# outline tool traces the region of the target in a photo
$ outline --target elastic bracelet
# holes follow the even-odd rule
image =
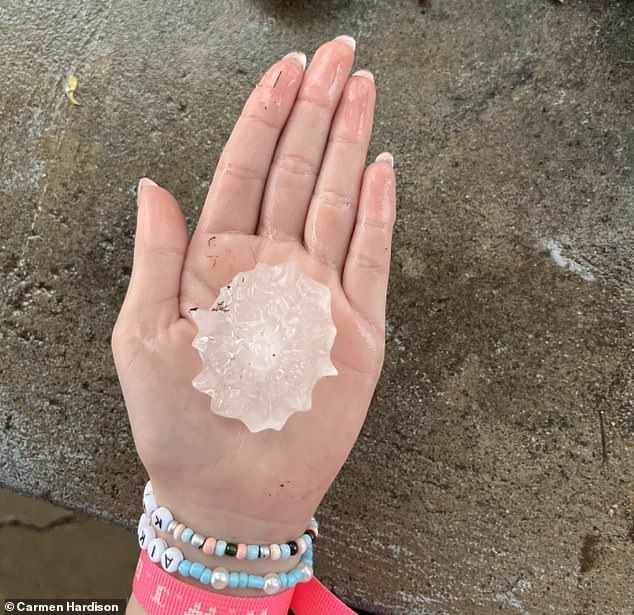
[[[167,573],[160,567],[150,561],[146,551],[142,549],[133,580],[133,592],[141,607],[150,615],[164,615],[175,613],[230,615],[287,615],[294,591],[290,590],[271,596],[247,597],[238,597],[220,594],[195,587]]]
[[[139,543],[142,549],[147,551],[149,559],[153,562],[160,565],[167,572],[171,574],[178,572],[181,576],[194,578],[204,585],[208,585],[217,590],[228,588],[249,588],[262,590],[269,596],[293,587],[298,583],[309,581],[313,575],[313,558],[312,545],[307,549],[300,559],[300,563],[288,572],[269,573],[264,576],[254,575],[243,572],[231,572],[223,567],[209,568],[199,562],[192,562],[186,559],[181,550],[176,547],[169,547],[163,539],[157,538],[152,527],[141,528],[139,535]]]
[[[303,555],[310,544],[314,543],[318,535],[318,522],[313,518],[309,521],[308,527],[301,536],[286,543],[265,545],[238,543],[212,537],[207,537],[176,520],[170,511],[163,506],[159,506],[153,493],[151,482],[149,480],[144,489],[143,506],[146,519],[142,516],[139,522],[139,532],[142,524],[150,525],[159,530],[164,531],[186,544],[190,544],[207,555],[234,557],[239,560],[246,560],[269,559],[273,560],[288,559],[297,554]]]

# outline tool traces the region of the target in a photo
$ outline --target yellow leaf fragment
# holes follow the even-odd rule
[[[76,76],[72,74],[68,76],[66,83],[65,90],[67,96],[73,105],[79,106],[80,102],[75,98],[75,93],[77,89],[78,85],[78,81]]]

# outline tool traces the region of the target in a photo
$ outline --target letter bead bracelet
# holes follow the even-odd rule
[[[309,545],[316,541],[318,534],[318,522],[313,518],[309,521],[307,530],[299,537],[286,543],[265,545],[238,543],[212,537],[206,537],[176,520],[168,509],[158,505],[152,491],[151,481],[148,481],[144,490],[143,507],[147,522],[141,517],[139,524],[139,528],[143,525],[151,525],[156,529],[166,532],[182,542],[202,550],[206,555],[225,556],[234,557],[239,560],[246,560],[269,559],[273,560],[288,559],[296,554],[303,555]]]
[[[143,550],[147,550],[149,559],[158,564],[168,573],[178,572],[185,577],[191,577],[218,590],[226,588],[247,588],[260,589],[269,595],[294,587],[297,583],[309,581],[313,575],[313,557],[312,544],[318,534],[318,524],[314,518],[308,523],[309,527],[301,537],[283,544],[257,545],[242,543],[234,543],[219,539],[204,536],[174,519],[172,514],[164,507],[159,507],[152,492],[151,482],[145,486],[143,502],[144,512],[140,518],[137,532],[139,545]],[[253,575],[242,572],[230,572],[225,567],[208,568],[201,563],[186,560],[181,550],[176,547],[169,547],[165,541],[156,535],[155,528],[167,532],[176,539],[200,549],[207,555],[226,556],[250,560],[271,558],[272,560],[287,559],[296,554],[301,554],[300,563],[288,572],[270,573],[264,576]]]

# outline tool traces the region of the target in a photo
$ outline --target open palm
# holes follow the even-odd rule
[[[202,532],[253,541],[287,540],[301,532],[344,462],[359,433],[382,366],[384,347],[384,315],[395,199],[393,170],[387,156],[365,168],[374,110],[374,84],[365,70],[348,77],[354,58],[353,46],[341,38],[322,45],[304,74],[300,54],[290,54],[269,69],[248,100],[221,157],[198,224],[190,243],[179,206],[169,192],[144,179],[139,186],[139,209],[133,271],[128,292],[113,334],[113,351],[139,454],[151,478],[158,501]],[[197,329],[188,312],[192,307],[209,308],[222,288],[239,272],[253,269],[258,261],[272,265],[293,260],[303,273],[331,288],[331,312],[338,333],[330,357],[339,375],[320,379],[313,391],[311,411],[293,414],[282,430],[252,433],[239,421],[218,416],[210,411],[211,398],[194,389],[191,383],[202,364],[191,343]]]

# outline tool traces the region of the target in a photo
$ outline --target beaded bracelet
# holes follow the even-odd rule
[[[318,523],[313,517],[309,522],[308,527],[303,535],[286,543],[265,545],[238,543],[212,537],[206,537],[176,520],[168,509],[158,505],[154,496],[151,481],[147,482],[144,491],[143,504],[144,512],[139,522],[139,532],[142,525],[149,525],[151,520],[151,524],[157,529],[164,531],[183,542],[201,550],[207,555],[226,556],[249,560],[266,559],[276,560],[289,558],[297,554],[303,555],[307,551],[308,544],[312,544],[318,536]]]
[[[298,565],[288,572],[269,573],[264,576],[254,575],[243,572],[231,572],[223,567],[209,568],[198,562],[192,562],[184,558],[182,551],[176,547],[169,547],[163,539],[155,537],[147,541],[156,532],[149,526],[144,529],[144,541],[139,540],[142,548],[147,550],[149,559],[158,564],[167,572],[172,574],[177,571],[184,577],[191,577],[218,590],[226,588],[250,588],[263,590],[267,595],[272,595],[284,590],[294,587],[297,583],[309,581],[313,575],[313,558],[312,545],[310,545],[302,556]]]

